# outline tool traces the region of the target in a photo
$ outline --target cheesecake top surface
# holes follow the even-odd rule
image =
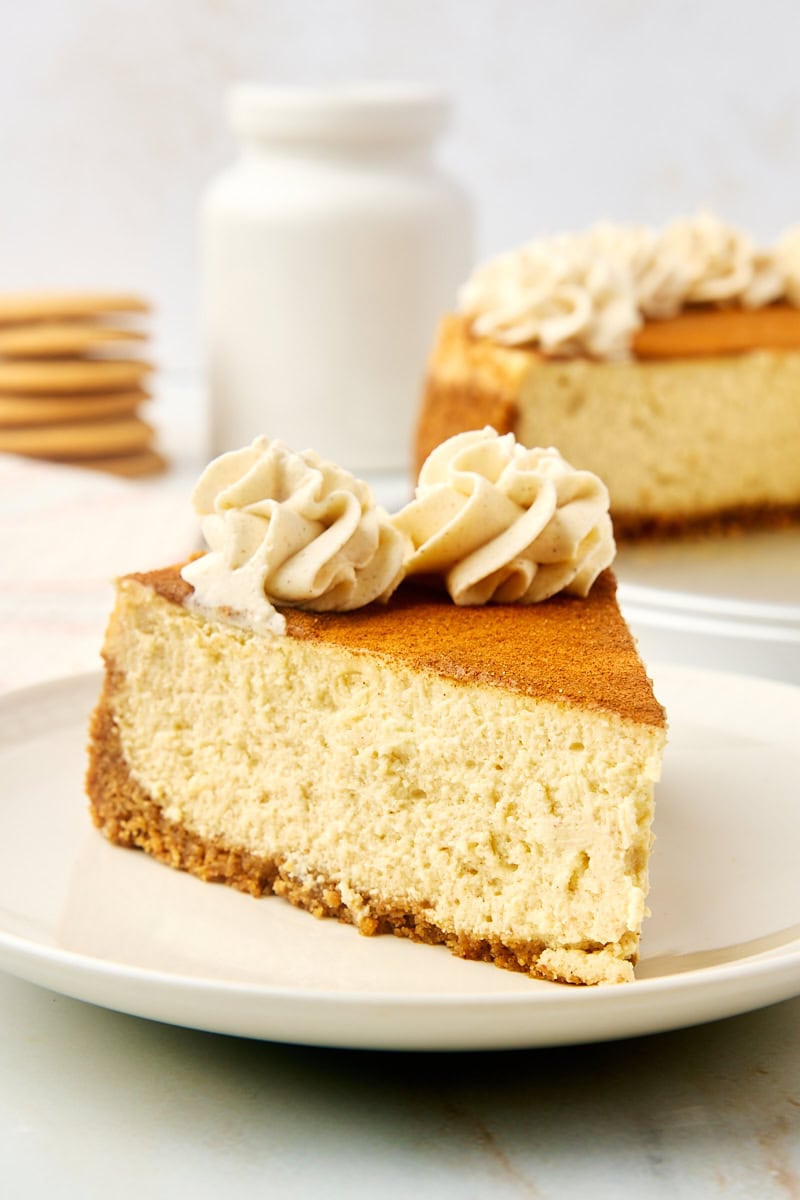
[[[781,303],[759,309],[699,307],[684,311],[670,319],[644,322],[634,337],[632,345],[634,362],[718,357],[767,350],[797,352],[800,348],[800,308]],[[535,344],[505,346],[474,333],[467,318],[459,314],[451,314],[440,322],[436,346],[431,357],[430,370],[435,375],[461,377],[465,372],[485,383],[498,383],[515,388],[533,362],[541,363],[566,361],[557,357],[548,359]]]
[[[387,604],[375,604],[347,613],[316,613],[283,607],[287,636],[380,656],[416,670],[427,670],[454,681],[501,688],[539,699],[613,713],[625,719],[648,726],[663,727],[666,721],[663,707],[657,702],[630,632],[616,604],[616,578],[609,569],[600,575],[587,599],[562,594],[535,605],[456,606],[448,597],[404,582]],[[173,604],[184,605],[193,589],[180,575],[181,565],[128,576]]]

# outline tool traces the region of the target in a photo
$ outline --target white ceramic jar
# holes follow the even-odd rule
[[[471,211],[465,194],[435,164],[432,151],[450,116],[443,94],[413,85],[370,85],[324,90],[276,89],[240,84],[229,95],[229,119],[242,147],[239,161],[210,184],[203,205],[203,254],[206,341],[211,405],[211,440],[214,453],[245,444],[261,432],[282,439],[298,450],[309,447],[361,474],[407,470],[416,410],[438,319],[454,305],[456,291],[472,266]]]

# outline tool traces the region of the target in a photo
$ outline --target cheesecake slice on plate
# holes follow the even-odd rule
[[[512,442],[482,431],[440,454],[413,504],[391,519],[358,496],[356,525],[336,534],[349,503],[322,478],[329,465],[286,455],[276,468],[276,444],[265,441],[216,462],[197,491],[210,551],[190,564],[122,578],[105,644],[106,680],[92,723],[88,790],[94,822],[113,843],[138,848],[171,865],[258,896],[275,893],[315,914],[350,922],[365,934],[394,933],[549,980],[591,984],[631,980],[645,908],[654,790],[665,738],[665,718],[616,602],[604,489],[546,459],[513,461]],[[295,534],[302,521],[304,543],[286,558],[286,542],[267,567],[282,522]],[[530,514],[539,504],[538,533],[531,537]],[[519,522],[529,522],[509,552]]]

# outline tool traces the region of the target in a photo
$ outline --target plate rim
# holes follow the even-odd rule
[[[3,952],[0,963],[15,976],[68,997],[115,1012],[185,1028],[255,1040],[353,1050],[429,1052],[475,1052],[528,1049],[586,1044],[665,1033],[739,1015],[794,998],[800,991],[800,948],[791,953],[744,964],[737,963],[626,985],[577,988],[553,985],[553,991],[510,995],[473,993],[456,998],[437,995],[398,996],[355,993],[296,992],[237,981],[214,981],[173,976],[63,952],[49,957],[22,952],[22,966]],[[61,953],[68,959],[67,970],[55,979],[47,969]],[[398,1031],[394,1019],[399,1011],[405,1018]],[[741,986],[731,989],[730,974]]]
[[[676,615],[694,616],[709,621],[740,623],[746,627],[752,624],[757,627],[774,625],[780,629],[797,630],[800,626],[800,604],[776,603],[737,600],[715,595],[707,595],[628,581],[623,576],[618,578],[618,592],[620,603],[660,610]]]
[[[800,548],[800,522],[792,521],[782,527],[748,530],[723,537],[621,542],[614,567],[618,580],[620,597],[645,608],[683,613],[715,620],[774,625],[787,629],[800,629],[800,607],[795,588],[786,588],[787,564],[795,580],[797,555]],[[728,575],[735,559],[738,569],[778,580],[779,600],[764,592],[756,599],[741,593]],[[764,549],[768,553],[766,563],[759,558]],[[680,566],[675,559],[676,551],[680,557]],[[699,586],[696,570],[701,572]]]
[[[800,988],[800,937],[772,950],[717,964],[633,981],[627,984],[586,986],[553,983],[553,992],[536,989],[530,995],[473,991],[462,996],[430,992],[403,993],[381,992],[367,993],[345,990],[328,991],[318,988],[300,988],[166,972],[45,944],[0,928],[0,962],[4,948],[39,961],[60,962],[73,965],[77,971],[137,979],[180,988],[278,999],[333,1002],[339,1000],[371,1006],[388,1003],[411,1007],[432,1005],[438,1007],[496,1004],[513,1007],[537,1004],[544,1007],[548,1002],[574,997],[566,1002],[588,1004],[591,998],[605,993],[620,996],[687,989],[687,985],[703,987],[711,977],[715,982],[729,976],[770,974],[776,967],[796,969]]]

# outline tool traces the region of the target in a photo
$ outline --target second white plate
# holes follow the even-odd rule
[[[796,858],[800,820],[795,791],[800,768],[800,689],[760,680],[681,668],[656,668],[656,690],[670,713],[670,741],[657,797],[657,843],[652,865],[651,909],[635,984],[586,990],[544,983],[391,937],[368,939],[331,921],[318,922],[277,899],[255,900],[167,869],[142,855],[108,845],[90,825],[83,790],[87,716],[101,685],[96,675],[47,684],[0,701],[0,965],[28,980],[94,1003],[141,1016],[229,1034],[323,1045],[399,1049],[473,1049],[562,1044],[655,1032],[745,1011],[800,992],[800,902]]]
[[[734,621],[776,625],[800,631],[800,527],[781,530],[753,531],[737,535],[621,544],[613,567],[620,581],[620,593],[628,602],[676,613]]]

